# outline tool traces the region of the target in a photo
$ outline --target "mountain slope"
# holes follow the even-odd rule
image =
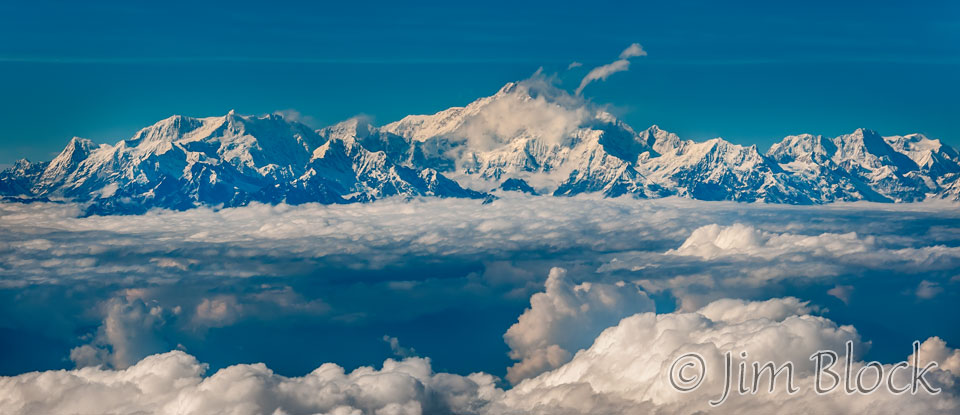
[[[859,129],[852,133],[831,138],[810,135],[790,136],[771,147],[768,155],[801,179],[820,201],[842,201],[865,200],[884,202],[909,202],[935,198],[958,199],[955,191],[960,165],[956,150],[918,134],[903,136],[882,137],[874,131]]]
[[[649,150],[630,127],[620,122],[608,113],[541,80],[533,80],[507,84],[495,95],[477,100],[465,107],[452,108],[433,115],[410,116],[380,128],[381,137],[400,137],[410,145],[402,161],[412,165],[435,168],[473,187],[495,188],[508,179],[521,181],[542,194],[569,195],[587,192],[601,192],[609,196],[618,196],[625,193],[647,196],[646,181],[627,158]]]
[[[862,200],[882,202],[907,202],[938,198],[960,201],[960,154],[956,149],[919,134],[884,137],[865,128],[833,138],[806,134],[786,137],[764,154],[754,146],[742,146],[717,138],[701,142],[685,140],[656,126],[638,132],[597,106],[538,77],[506,85],[493,95],[430,115],[412,115],[378,128],[364,118],[354,118],[316,131],[276,115],[244,116],[231,112],[221,117],[197,118],[174,116],[159,122],[114,145],[101,145],[76,137],[50,162],[33,163],[22,160],[0,174],[0,195],[28,200],[38,198],[84,202],[90,214],[140,213],[152,208],[187,209],[198,206],[231,207],[253,203],[341,203],[364,202],[392,196],[490,198],[489,192],[517,191],[562,197],[592,192],[610,197],[625,195],[643,198],[676,196],[707,200],[804,204]]]
[[[58,156],[44,166],[41,173],[33,163],[23,162],[0,175],[1,190],[4,194],[70,200],[88,203],[88,214],[140,213],[155,207],[181,210],[199,206],[241,206],[254,201],[268,203],[343,203],[372,200],[391,195],[415,196],[420,195],[484,197],[479,193],[466,190],[433,171],[417,171],[388,163],[383,156],[360,149],[351,152],[306,126],[275,115],[259,116],[242,116],[231,112],[222,117],[196,118],[173,116],[141,130],[131,138],[112,145],[96,145],[86,139],[74,138]],[[317,157],[317,152],[322,148],[335,149]],[[339,159],[332,154],[341,151]],[[448,193],[437,194],[437,188]]]

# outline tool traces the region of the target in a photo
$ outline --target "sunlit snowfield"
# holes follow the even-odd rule
[[[687,412],[703,409],[718,387],[683,395],[666,389],[664,369],[674,355],[691,348],[748,349],[756,359],[805,362],[819,348],[843,349],[843,341],[854,339],[856,360],[892,363],[905,359],[916,339],[943,368],[934,376],[945,391],[939,395],[817,396],[808,388],[798,395],[774,394],[731,398],[721,411],[761,413],[804,405],[815,412],[888,410],[902,408],[908,412],[957,413],[960,330],[960,206],[951,203],[895,204],[852,203],[808,207],[664,199],[656,200],[507,196],[488,204],[473,200],[388,200],[348,206],[251,206],[217,211],[203,208],[182,212],[155,211],[142,216],[78,217],[81,208],[67,204],[0,204],[0,374],[14,377],[0,378],[0,406],[38,413],[152,410],[164,413],[209,413],[213,408],[248,413],[350,413],[354,409],[392,413],[542,413]],[[78,371],[22,374],[28,371],[84,368]]]

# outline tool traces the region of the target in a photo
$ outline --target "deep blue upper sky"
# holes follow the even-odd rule
[[[493,93],[506,82],[525,78],[542,66],[547,73],[558,73],[563,86],[571,91],[591,67],[610,62],[631,42],[640,42],[650,55],[634,59],[631,70],[589,86],[583,94],[596,102],[610,104],[613,112],[638,129],[655,123],[686,138],[703,139],[718,136],[764,149],[784,135],[803,132],[838,135],[862,126],[887,134],[921,132],[960,146],[960,3],[943,0],[914,5],[879,2],[712,2],[591,2],[587,4],[497,2],[440,2],[433,4],[361,3],[172,2],[0,2],[0,166],[21,157],[49,160],[74,134],[111,144],[168,115],[213,116],[235,109],[241,113],[265,113],[294,108],[320,127],[363,112],[382,124],[412,113],[430,113]],[[585,66],[566,71],[572,60]]]

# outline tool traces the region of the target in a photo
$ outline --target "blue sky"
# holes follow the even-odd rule
[[[0,109],[0,164],[9,164],[18,158],[49,159],[74,135],[110,143],[129,136],[138,129],[173,114],[200,116],[221,115],[232,109],[242,113],[264,113],[294,109],[320,127],[363,112],[382,124],[412,113],[430,113],[493,93],[504,83],[525,78],[542,66],[571,91],[591,67],[610,62],[625,46],[639,41],[650,55],[634,59],[631,69],[588,87],[583,95],[611,106],[612,111],[639,129],[655,123],[686,138],[702,139],[721,136],[738,143],[767,146],[787,134],[806,132],[836,135],[864,126],[886,134],[921,132],[959,146],[960,82],[960,5],[952,2],[926,2],[920,6],[887,2],[804,2],[796,4],[688,2],[593,2],[589,4],[487,2],[465,5],[453,1],[402,6],[391,2],[355,4],[223,2],[146,4],[6,1],[0,8]],[[575,60],[585,65],[568,71],[566,66]]]

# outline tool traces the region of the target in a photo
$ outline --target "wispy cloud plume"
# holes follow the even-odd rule
[[[619,56],[620,59],[627,59],[632,57],[645,56],[648,54],[642,47],[639,43],[632,43],[628,48],[621,52]]]
[[[308,115],[305,115],[298,111],[293,109],[287,109],[283,110],[279,110],[274,112],[275,115],[278,115],[289,121],[298,122],[304,124],[313,128],[317,128],[322,124],[313,117]]]
[[[645,56],[648,54],[639,43],[634,43],[620,53],[619,59],[611,63],[594,68],[582,79],[580,84],[576,90],[576,95],[580,95],[585,87],[592,82],[598,80],[605,80],[612,74],[628,70],[630,63],[629,59],[634,57]]]

